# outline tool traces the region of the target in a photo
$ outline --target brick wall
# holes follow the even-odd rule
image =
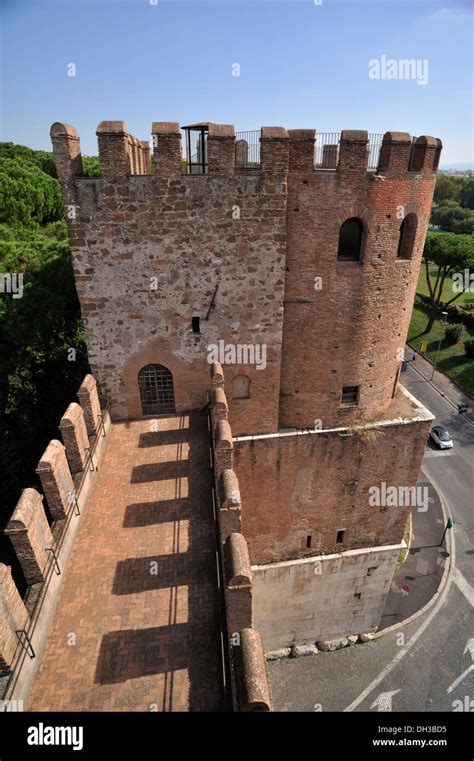
[[[53,548],[53,538],[43,507],[43,496],[32,488],[28,488],[23,491],[14,511],[5,529],[5,534],[9,536],[28,585],[43,581],[45,577],[45,573],[50,557],[47,550]]]
[[[433,157],[427,155],[418,172],[408,172],[408,158],[411,138],[404,133],[386,133],[383,149],[382,178],[367,170],[366,132],[343,132],[337,171],[304,169],[313,150],[311,141],[302,140],[298,131],[290,131],[290,162],[288,182],[287,249],[281,384],[280,428],[312,427],[316,419],[322,420],[323,427],[351,424],[356,421],[369,420],[390,405],[400,361],[397,351],[404,345],[409,324],[434,188]],[[359,217],[366,228],[361,262],[336,261],[341,223],[350,217]],[[411,260],[397,259],[401,214],[415,213],[419,220],[413,254]],[[358,406],[341,406],[341,391],[344,386],[360,386]],[[323,283],[314,283],[318,276]]]
[[[417,416],[411,411],[411,421],[347,432],[310,432],[244,439],[234,438],[234,467],[239,480],[242,503],[242,532],[248,543],[252,564],[260,564],[399,542],[402,538],[409,507],[374,507],[369,504],[369,488],[382,482],[395,486],[415,486],[432,416]],[[345,530],[343,544],[336,543],[338,530]]]
[[[36,471],[39,476],[52,518],[57,521],[65,518],[71,504],[71,497],[74,493],[74,484],[69,468],[64,445],[59,440],[53,440],[49,443],[38,464]]]
[[[24,629],[28,621],[28,614],[12,578],[10,566],[0,564],[0,675],[8,674],[18,648],[20,647],[16,631]]]

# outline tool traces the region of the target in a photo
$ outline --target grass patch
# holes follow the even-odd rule
[[[418,280],[417,289],[417,293],[427,296],[430,296],[426,278],[426,268],[423,260]],[[443,285],[442,297],[442,301],[446,302],[453,298],[456,294],[453,288],[452,277],[447,277]],[[464,292],[452,303],[457,305],[470,304],[474,303],[474,292]],[[436,277],[438,268],[435,264],[429,264],[430,281],[433,288],[436,281]]]
[[[474,336],[473,330],[463,326],[463,333],[459,342],[454,345],[447,345],[445,341],[442,341],[438,360],[437,369],[457,384],[469,396],[474,397],[474,362],[464,355],[464,340]],[[430,315],[430,308],[415,299],[411,321],[408,333],[408,342],[418,349],[421,341],[428,341],[428,346],[425,355],[431,362],[435,361],[440,337],[444,337],[444,327],[440,321],[436,320],[429,334],[424,332],[428,323]]]

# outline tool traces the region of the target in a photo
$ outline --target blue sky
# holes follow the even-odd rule
[[[141,139],[149,138],[152,121],[178,121],[182,124],[204,120],[235,124],[237,130],[257,129],[264,125],[280,125],[288,128],[311,127],[323,132],[365,128],[370,132],[398,130],[441,137],[445,146],[441,164],[472,161],[472,3],[468,0],[323,0],[320,6],[312,0],[250,0],[191,0],[2,0],[2,88],[1,139],[50,150],[49,131],[52,121],[66,121],[79,130],[83,154],[97,153],[95,129],[103,119],[124,119],[130,132]],[[428,83],[420,86],[415,79],[369,79],[369,60],[389,58],[428,60]],[[75,63],[76,76],[67,76],[69,63]],[[232,76],[232,65],[240,65],[240,76]]]

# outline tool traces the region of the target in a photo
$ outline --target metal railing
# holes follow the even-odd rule
[[[368,170],[376,169],[378,164],[380,152],[381,147],[383,138],[383,134],[379,133],[369,133],[368,154],[368,162],[367,166]]]
[[[261,130],[241,131],[235,133],[236,146],[235,150],[236,158],[236,168],[260,168],[261,163],[260,152],[260,144]],[[314,169],[337,169],[341,132],[330,133],[322,132],[316,132],[314,155]],[[375,170],[378,164],[383,138],[383,133],[369,133],[367,150],[368,154],[367,170]],[[413,137],[408,160],[408,170],[410,170],[413,158],[415,143],[418,137]]]
[[[235,133],[235,142],[236,167],[243,168],[260,168],[260,144],[261,130],[255,130],[253,131],[241,131]]]
[[[414,150],[416,141],[418,138],[414,136],[412,138],[412,142],[410,148],[408,162],[408,171],[411,171],[412,168],[412,164],[414,156]]]
[[[221,655],[224,706],[226,711],[232,711],[236,704],[235,687],[232,672],[229,633],[227,627],[227,621],[223,548],[221,540],[219,522],[219,508],[218,485],[215,446],[215,436],[213,428],[210,392],[207,390],[207,413],[208,432],[210,439],[210,461],[212,476],[212,502],[216,544],[216,565],[219,606],[219,612]]]
[[[314,169],[336,169],[339,156],[339,145],[341,136],[340,132],[334,133],[316,132],[315,148]],[[369,139],[367,148],[368,154],[367,169],[372,170],[377,168],[378,161],[383,138],[383,133],[369,133],[368,137]]]
[[[315,146],[314,165],[314,169],[336,169],[339,153],[340,132],[332,133],[316,132]]]

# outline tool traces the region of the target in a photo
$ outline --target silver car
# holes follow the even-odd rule
[[[430,432],[431,439],[435,442],[440,449],[447,449],[453,447],[453,442],[450,435],[448,431],[444,426],[440,425],[434,425]]]

